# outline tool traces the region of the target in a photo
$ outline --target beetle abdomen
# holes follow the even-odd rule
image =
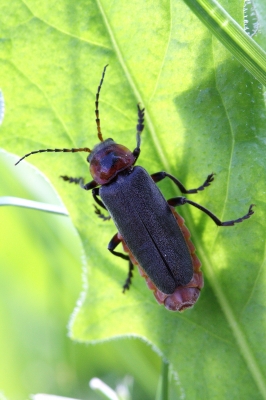
[[[146,281],[148,288],[152,290],[156,299],[159,304],[164,304],[165,308],[172,311],[182,311],[193,306],[197,300],[204,285],[203,273],[200,271],[201,263],[195,253],[195,247],[191,241],[190,236],[190,232],[184,223],[184,219],[171,207],[171,210],[182,232],[189,249],[191,255],[193,266],[193,276],[190,282],[184,286],[177,286],[172,294],[166,294],[159,290],[140,266],[133,256],[121,235],[118,235],[122,243],[124,251],[128,254],[133,265],[137,265],[138,268],[141,275]]]

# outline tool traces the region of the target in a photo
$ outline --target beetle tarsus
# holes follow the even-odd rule
[[[129,260],[129,267],[128,276],[126,280],[124,285],[123,286],[123,293],[125,293],[127,289],[128,291],[130,288],[130,286],[132,283],[133,274],[134,266],[130,259]]]
[[[240,223],[246,219],[250,218],[251,215],[255,213],[254,212],[253,207],[256,205],[252,204],[251,204],[249,208],[249,210],[247,214],[242,217],[235,220],[227,221],[221,223],[221,226],[232,226],[237,223]]]
[[[71,177],[64,175],[65,176],[59,176],[65,181],[69,181],[67,182],[72,183],[79,184],[82,188],[84,185],[84,178],[81,177],[77,178]]]
[[[107,221],[111,219],[111,216],[110,215],[106,216],[102,213],[100,209],[95,205],[94,204],[95,210],[95,214],[97,214],[99,218],[100,218],[104,221]]]
[[[197,193],[199,191],[203,191],[206,187],[210,186],[210,185],[214,180],[214,175],[216,174],[212,173],[208,175],[205,181],[202,186],[201,186],[196,189],[188,190],[187,193]]]

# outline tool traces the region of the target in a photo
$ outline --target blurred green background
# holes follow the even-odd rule
[[[159,377],[161,361],[157,354],[143,342],[134,338],[123,339],[92,345],[72,342],[67,336],[67,325],[82,290],[82,251],[79,239],[68,217],[53,215],[39,211],[9,206],[0,206],[1,220],[0,267],[1,271],[0,286],[0,318],[1,322],[0,337],[0,389],[7,398],[13,400],[28,399],[31,393],[48,393],[83,399],[101,399],[102,397],[91,390],[88,385],[90,379],[97,376],[114,388],[128,375],[133,377],[133,399],[154,399]],[[0,156],[1,179],[0,196],[15,196],[60,205],[60,200],[47,180],[34,168],[25,162],[18,168],[13,167],[18,158],[1,151]]]

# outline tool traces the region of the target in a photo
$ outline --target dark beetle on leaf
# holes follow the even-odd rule
[[[231,226],[248,218],[254,213],[252,204],[247,214],[238,219],[222,222],[209,210],[194,202],[184,197],[176,197],[166,200],[155,184],[167,177],[172,180],[183,194],[193,194],[203,190],[213,181],[214,177],[211,173],[202,185],[195,189],[187,190],[178,179],[164,171],[149,175],[145,169],[139,166],[134,166],[140,154],[141,133],[144,128],[144,110],[138,105],[137,146],[132,152],[124,146],[116,143],[111,139],[103,140],[100,124],[98,104],[100,92],[107,66],[107,64],[104,68],[96,96],[96,122],[100,143],[93,148],[53,149],[38,150],[27,154],[16,163],[33,154],[44,152],[90,152],[87,160],[90,164],[90,170],[93,180],[85,185],[83,178],[74,178],[67,176],[61,176],[67,182],[79,184],[84,190],[92,190],[93,197],[98,206],[109,211],[111,217],[105,217],[97,206],[95,211],[104,221],[112,218],[118,230],[111,240],[108,246],[109,251],[115,255],[129,261],[129,269],[127,278],[123,287],[123,291],[130,288],[132,277],[133,265],[137,265],[148,286],[153,292],[158,302],[170,310],[181,311],[192,306],[198,299],[203,283],[203,277],[200,268],[200,262],[195,254],[195,249],[190,239],[190,233],[184,224],[184,220],[177,213],[174,208],[188,203],[204,212],[219,226]],[[121,243],[126,254],[114,250]]]

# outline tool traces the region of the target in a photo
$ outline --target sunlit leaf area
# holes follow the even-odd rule
[[[264,0],[233,1],[193,0],[167,2],[163,1],[45,0],[2,0],[0,6],[0,139],[1,197],[14,197],[66,208],[68,216],[51,213],[32,208],[1,205],[0,278],[0,400],[28,399],[37,394],[36,400],[50,400],[52,395],[81,400],[111,398],[123,400],[182,399],[266,399],[266,358],[265,351],[266,309],[266,265],[265,260],[266,214],[266,120],[264,83],[266,79],[266,8]],[[250,205],[254,204],[254,215],[233,227],[217,227],[208,216],[190,205],[178,206],[178,211],[185,219],[201,262],[205,285],[195,306],[181,313],[169,311],[159,305],[136,268],[130,290],[123,294],[122,288],[127,276],[127,263],[108,252],[107,245],[117,231],[113,222],[97,217],[91,192],[64,181],[59,176],[83,177],[86,183],[91,181],[87,153],[37,153],[14,165],[23,155],[42,149],[94,147],[99,142],[95,120],[95,97],[105,64],[109,64],[100,93],[99,107],[103,139],[111,138],[132,150],[136,147],[137,104],[145,108],[145,127],[142,134],[141,153],[137,163],[151,173],[165,171],[177,177],[188,189],[200,186],[211,172],[215,180],[205,190],[187,197],[209,209],[222,221],[240,218],[247,213]],[[167,199],[181,195],[177,187],[166,179],[157,184]],[[170,365],[168,377],[161,373],[163,360]],[[100,393],[99,387],[110,387],[109,395]],[[159,390],[168,379],[168,394]]]

